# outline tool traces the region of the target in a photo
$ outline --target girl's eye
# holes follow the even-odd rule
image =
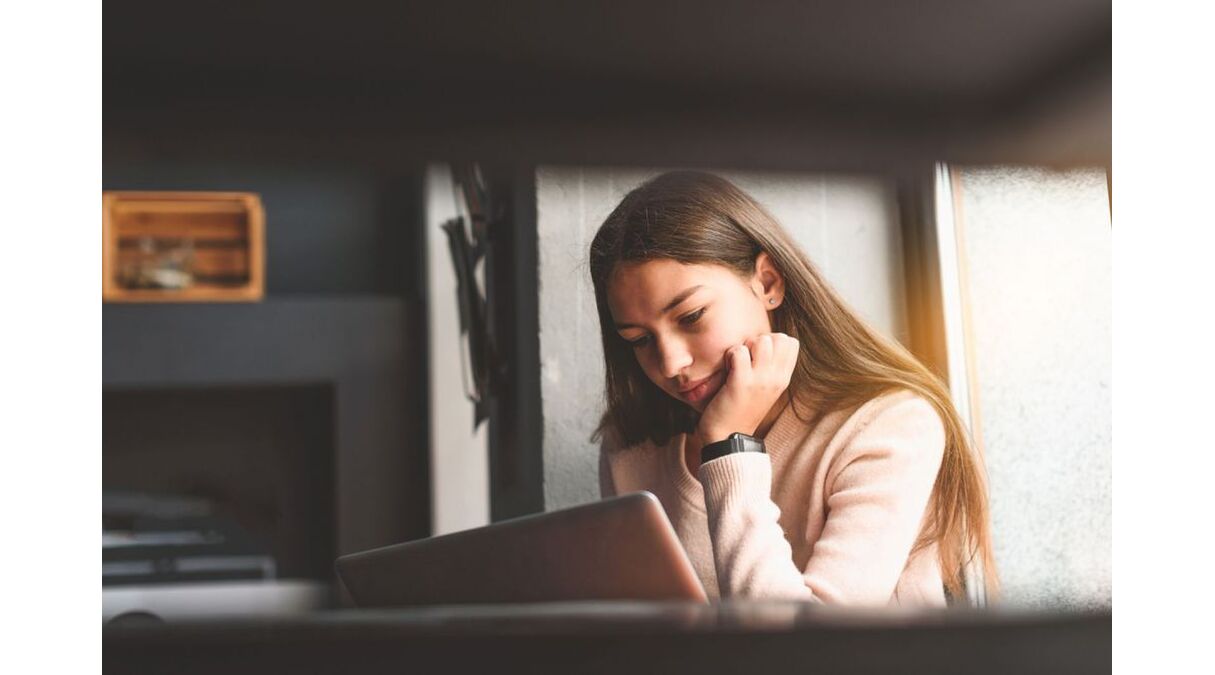
[[[681,318],[680,322],[684,325],[690,325],[696,323],[703,315],[707,308],[702,308]]]
[[[627,340],[628,344],[635,349],[639,349],[647,345],[649,342],[650,336],[643,336],[633,340]]]

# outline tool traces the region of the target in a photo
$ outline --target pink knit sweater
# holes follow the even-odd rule
[[[906,390],[875,398],[858,407],[829,413],[812,429],[787,405],[765,436],[767,455],[749,453],[726,456],[700,467],[698,480],[688,472],[683,451],[686,435],[677,435],[664,448],[648,443],[617,450],[606,437],[600,460],[600,481],[604,497],[647,489],[660,499],[710,598],[791,598],[846,605],[945,605],[945,600],[936,544],[908,557],[924,520],[946,441],[941,420],[928,402]],[[808,418],[805,405],[797,409]]]

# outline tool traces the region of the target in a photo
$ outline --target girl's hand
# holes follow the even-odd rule
[[[787,388],[796,365],[799,351],[799,340],[782,333],[761,334],[727,351],[727,373],[725,383],[706,407],[698,424],[697,433],[701,446],[724,439],[736,431],[752,436],[772,407]]]

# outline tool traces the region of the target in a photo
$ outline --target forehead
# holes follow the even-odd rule
[[[643,320],[657,316],[671,299],[689,287],[704,286],[706,290],[719,292],[744,285],[742,280],[730,269],[724,266],[712,264],[685,264],[669,259],[661,259],[635,263],[625,263],[616,267],[608,281],[608,302],[614,318],[617,322],[628,322],[632,319]]]

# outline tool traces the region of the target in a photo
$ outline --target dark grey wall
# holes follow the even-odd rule
[[[107,144],[103,167],[103,188],[109,190],[228,190],[256,192],[261,196],[266,215],[266,293],[384,293],[416,297],[420,282],[415,261],[420,190],[419,172],[406,166],[398,169],[371,168],[356,161],[318,158],[308,162],[261,152],[238,153],[223,151],[201,156],[146,152],[120,141]]]

